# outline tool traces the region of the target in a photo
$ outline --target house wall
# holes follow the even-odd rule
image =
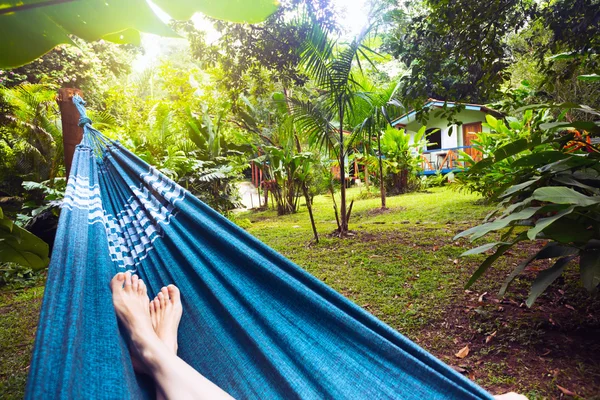
[[[463,146],[463,141],[462,128],[455,125],[448,126],[448,120],[438,117],[434,117],[430,113],[430,117],[427,122],[427,129],[436,128],[440,129],[442,138],[441,145],[442,149],[453,148]],[[463,110],[454,117],[459,120],[464,124],[476,122],[485,122],[485,113],[481,111],[467,110]],[[411,141],[414,140],[414,135],[423,125],[414,120],[408,123],[405,127],[406,132],[411,134]],[[481,131],[489,132],[489,128],[483,126]]]
[[[437,128],[441,130],[441,149],[437,150],[428,151],[424,153],[422,158],[427,161],[423,163],[424,170],[451,169],[456,167],[456,161],[450,161],[447,149],[451,149],[464,146],[463,131],[462,126],[452,125],[448,127],[448,120],[440,117],[434,117],[432,114],[426,123],[427,129],[433,128]],[[485,112],[472,110],[463,110],[454,117],[464,124],[478,122],[485,123]],[[415,133],[423,126],[414,119],[406,125],[404,129],[411,135],[411,142],[414,142]],[[489,128],[482,126],[482,131],[489,132]],[[458,156],[457,152],[452,152],[452,155]]]

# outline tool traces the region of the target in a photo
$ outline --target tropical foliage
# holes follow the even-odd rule
[[[460,160],[468,169],[463,173],[456,175],[456,187],[461,189],[480,193],[487,199],[494,200],[513,183],[513,174],[521,174],[519,164],[514,162],[519,158],[535,152],[542,152],[549,146],[541,145],[531,150],[509,155],[512,148],[519,146],[532,139],[532,131],[536,131],[542,123],[550,121],[554,116],[547,110],[536,110],[528,109],[523,112],[520,118],[507,116],[505,121],[497,119],[491,115],[486,115],[486,122],[482,125],[490,131],[477,134],[477,139],[471,143],[475,151],[470,154],[460,151]],[[472,154],[476,154],[486,160],[478,163]]]
[[[382,159],[384,181],[386,186],[386,192],[392,194],[401,194],[413,190],[418,183],[417,173],[420,169],[419,156],[423,148],[423,140],[426,127],[422,127],[413,137],[402,129],[398,130],[393,128],[388,128],[381,137],[381,151],[384,156]]]
[[[23,267],[33,270],[38,270],[47,266],[49,262],[49,246],[41,239],[24,229],[20,227],[4,215],[0,207],[0,265],[8,263],[13,264],[17,264]]]
[[[527,136],[518,138],[499,148],[491,155],[474,165],[473,170],[502,169],[511,170],[511,177],[503,180],[509,183],[501,186],[500,202],[496,210],[488,216],[484,223],[461,233],[456,237],[468,237],[473,240],[499,232],[499,240],[482,245],[465,253],[466,255],[482,253],[495,248],[494,253],[486,258],[468,282],[468,287],[491,267],[495,261],[519,242],[527,240],[545,243],[540,250],[531,255],[515,268],[507,278],[501,290],[501,294],[505,293],[509,285],[533,260],[552,258],[556,260],[553,266],[540,272],[532,285],[527,303],[530,307],[537,297],[555,280],[559,277],[570,262],[578,260],[583,286],[591,292],[596,292],[600,283],[600,233],[598,229],[600,218],[600,150],[592,141],[600,137],[600,126],[599,122],[579,121],[556,121],[532,124]],[[563,116],[569,110],[600,116],[598,111],[588,107],[565,104],[556,106]],[[530,116],[533,110],[540,110],[543,115],[551,110],[542,105],[525,108],[524,112]],[[515,124],[513,130],[523,126]]]
[[[26,64],[62,43],[75,44],[70,36],[75,35],[87,41],[95,41],[103,38],[116,43],[140,43],[140,31],[160,35],[177,37],[176,33],[163,23],[145,1],[123,1],[97,0],[84,2],[42,2],[30,0],[14,3],[5,3],[0,8],[0,33],[3,39],[0,43],[0,68],[9,68]],[[213,17],[236,22],[259,22],[263,20],[277,9],[277,4],[269,0],[254,0],[241,3],[233,1],[221,1],[217,3],[199,3],[180,0],[159,0],[155,3],[176,19],[190,19],[195,12],[202,12]]]

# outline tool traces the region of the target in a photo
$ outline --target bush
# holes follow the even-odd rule
[[[460,152],[460,160],[468,169],[456,177],[456,188],[473,192],[479,193],[487,199],[494,199],[513,183],[514,175],[521,173],[521,167],[517,164],[513,164],[518,158],[530,155],[535,152],[541,152],[546,150],[549,146],[540,143],[536,146],[517,153],[511,152],[511,149],[516,148],[532,140],[532,133],[539,129],[539,125],[548,121],[553,116],[546,110],[524,110],[522,118],[507,117],[505,121],[497,119],[490,115],[486,115],[486,121],[483,125],[490,129],[490,133],[480,132],[477,139],[473,141],[473,148],[479,152],[483,160],[479,163],[470,155],[464,152]]]
[[[433,187],[441,187],[446,185],[455,180],[455,173],[451,172],[447,174],[443,174],[439,171],[436,171],[436,174],[427,176],[425,175],[421,176],[420,183],[421,188],[425,189]]]
[[[406,193],[414,190],[419,187],[419,181],[417,174],[420,168],[419,155],[422,148],[421,139],[425,131],[425,126],[415,136],[414,142],[411,144],[410,135],[402,129],[388,128],[381,137],[381,147],[384,158],[382,158],[384,174],[384,180],[387,194],[392,195]]]
[[[542,249],[524,260],[506,279],[499,294],[504,294],[511,283],[533,261],[539,259],[557,259],[552,267],[540,272],[533,283],[526,304],[530,307],[538,296],[555,280],[561,275],[567,264],[578,259],[581,278],[584,287],[592,293],[597,292],[600,281],[600,149],[596,143],[600,133],[600,122],[578,121],[565,122],[560,120],[532,126],[529,137],[518,139],[497,149],[493,155],[474,165],[473,169],[484,175],[497,169],[496,164],[501,163],[512,172],[502,180],[508,188],[498,195],[501,201],[496,210],[487,217],[483,224],[460,233],[457,237],[468,237],[473,240],[501,231],[500,240],[482,245],[463,254],[467,255],[482,253],[495,248],[495,252],[483,262],[467,283],[467,288],[491,267],[496,260],[520,241],[540,241],[545,243]],[[583,106],[575,106],[578,111],[600,116],[597,111]],[[562,105],[557,107],[568,112],[574,105]],[[541,109],[546,106],[532,106]]]

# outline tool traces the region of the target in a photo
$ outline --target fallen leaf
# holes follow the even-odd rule
[[[464,373],[468,371],[467,370],[463,368],[455,366],[451,366],[451,368],[460,373]]]
[[[575,311],[575,308],[573,306],[566,304],[565,303],[565,307],[573,311]]]
[[[497,331],[494,331],[493,333],[487,336],[485,341],[486,343],[487,344],[491,342],[496,335],[497,333]]]
[[[488,293],[489,292],[485,292],[479,296],[478,301],[481,303],[483,303],[485,299],[485,297]]]
[[[457,265],[459,261],[457,260],[459,259],[455,259],[454,258],[453,263]]]
[[[577,396],[577,394],[576,393],[569,390],[557,384],[558,389],[564,394],[570,396]]]
[[[464,292],[467,294],[471,294],[473,292],[470,290],[465,290]]]
[[[504,311],[504,307],[500,306],[499,305],[498,310],[499,312],[503,312]]]
[[[436,251],[440,248],[438,246],[434,246],[433,249],[433,251]]]
[[[550,354],[551,352],[551,350],[549,350],[545,351],[542,355],[542,356],[546,356]]]
[[[462,359],[469,355],[469,350],[470,350],[468,345],[465,346],[465,347],[458,351],[459,352],[454,355],[458,358],[460,358]]]

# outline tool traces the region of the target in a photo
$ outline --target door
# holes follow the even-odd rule
[[[482,131],[482,126],[481,122],[474,122],[476,123],[463,124],[463,146],[473,146],[472,141],[477,139],[477,134]],[[470,155],[475,161],[479,161],[481,158],[481,152],[480,152],[473,148],[464,148],[464,152]]]

